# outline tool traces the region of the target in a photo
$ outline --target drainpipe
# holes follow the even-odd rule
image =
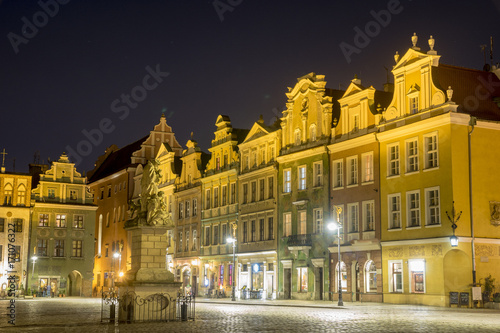
[[[469,174],[469,197],[470,213],[471,235],[472,264],[473,268],[472,272],[473,286],[476,286],[476,273],[475,250],[474,234],[473,211],[472,187],[471,155],[471,136],[474,130],[474,126],[476,125],[476,118],[472,116],[470,118],[469,125],[472,128],[468,132],[468,152]]]

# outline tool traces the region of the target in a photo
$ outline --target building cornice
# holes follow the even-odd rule
[[[322,145],[317,147],[312,148],[298,151],[288,154],[280,156],[277,157],[277,161],[280,163],[285,163],[314,156],[326,153],[328,153],[327,147]]]
[[[371,144],[376,142],[376,138],[375,133],[370,133],[356,138],[350,139],[343,141],[336,142],[328,146],[328,149],[330,153],[334,153],[350,149],[357,148],[361,146]]]

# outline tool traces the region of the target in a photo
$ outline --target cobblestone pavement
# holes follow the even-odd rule
[[[286,301],[241,301],[233,302],[226,300],[197,300],[196,309],[196,321],[186,322],[152,323],[142,323],[113,325],[100,323],[101,299],[69,298],[41,299],[15,300],[15,326],[8,324],[9,300],[0,300],[0,332],[188,332],[307,332],[462,332],[500,332],[500,311],[496,310],[457,308],[450,308],[372,303],[345,303],[344,308],[330,302]]]

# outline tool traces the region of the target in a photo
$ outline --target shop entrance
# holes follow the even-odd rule
[[[323,300],[323,268],[321,267],[316,267],[315,270],[315,299],[318,300]]]
[[[287,299],[291,299],[291,287],[292,281],[291,268],[284,268],[284,275],[283,279],[284,287],[283,285],[284,298]]]

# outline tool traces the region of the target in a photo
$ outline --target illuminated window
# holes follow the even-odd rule
[[[306,211],[299,211],[298,214],[298,218],[299,234],[303,235],[307,234],[307,224]]]
[[[414,139],[411,139],[406,142],[406,171],[407,173],[419,171],[418,160],[418,141],[415,137]]]
[[[192,201],[192,204],[193,216],[197,216],[197,200],[195,197]]]
[[[362,155],[362,181],[363,183],[372,182],[374,179],[374,175],[373,152],[369,152],[371,153],[366,153]]]
[[[298,273],[298,292],[307,292],[308,290],[308,268],[306,267],[299,267],[298,269],[297,267]]]
[[[37,242],[37,256],[42,257],[46,257],[48,256],[47,249],[48,240],[44,239],[38,239]]]
[[[425,261],[422,259],[409,259],[408,262],[410,288],[410,293],[425,293]]]
[[[347,271],[346,266],[344,262],[341,262],[341,268],[340,272],[341,280],[341,284],[342,292],[347,292]],[[337,293],[339,290],[339,268],[338,261],[336,266],[335,273],[335,287]]]
[[[347,216],[349,222],[348,229],[350,233],[355,233],[359,232],[359,208],[358,203],[347,204],[348,216],[348,218]]]
[[[186,200],[185,203],[185,217],[188,218],[190,217],[190,200]]]
[[[48,214],[43,213],[39,214],[39,221],[38,226],[41,227],[48,227],[49,225],[49,214]]]
[[[64,240],[55,240],[54,243],[54,257],[64,257]]]
[[[376,267],[375,263],[371,260],[370,260],[366,262],[365,267],[365,280],[366,292],[377,292],[377,274]]]
[[[425,147],[425,165],[426,169],[439,167],[438,166],[438,137],[437,133],[436,133],[424,137]]]
[[[0,218],[0,232],[5,232],[5,218]],[[0,254],[1,256],[1,252]]]
[[[318,208],[313,210],[314,222],[315,233],[317,234],[321,234],[323,231],[323,210],[322,208]]]
[[[185,233],[185,251],[188,252],[189,250],[189,234],[190,234],[189,230],[186,230]]]
[[[291,170],[289,169],[283,171],[283,192],[286,193],[290,193],[291,191]]]
[[[4,190],[4,205],[12,205],[12,197],[13,189],[11,184],[9,183],[5,185]]]
[[[22,184],[21,183],[18,187],[17,194],[17,205],[23,206],[25,205],[26,193],[26,189],[24,185]]]
[[[333,161],[333,187],[335,188],[339,188],[343,187],[343,160],[335,160],[337,161]]]
[[[322,183],[323,177],[322,179],[323,174],[322,161],[318,161],[320,162],[316,162],[313,164],[313,168],[314,176],[313,174],[314,187],[318,187],[322,185]]]
[[[23,219],[18,218],[14,218],[13,220],[14,228],[14,232],[17,233],[22,233],[23,229]]]
[[[197,230],[193,230],[192,233],[193,237],[192,248],[193,251],[197,250]]]
[[[184,232],[180,231],[178,233],[178,243],[177,241],[178,248],[178,252],[182,252],[183,250],[182,244],[183,242],[183,233]]]
[[[84,216],[82,215],[74,215],[73,224],[73,228],[79,229],[83,229],[84,225]]]
[[[363,204],[363,219],[364,231],[374,231],[374,202],[373,200],[371,201],[364,201]]]
[[[302,166],[298,168],[298,189],[301,190],[305,190],[306,188],[306,166]]]
[[[426,189],[425,188],[426,204],[426,225],[440,225],[440,204],[439,191],[439,187],[432,188]]]
[[[408,215],[407,219],[408,223],[407,227],[419,227],[420,225],[420,192],[418,191],[407,192],[407,211]]]
[[[388,151],[388,175],[391,176],[399,175],[399,144],[394,144],[387,147]]]
[[[402,267],[402,260],[390,260],[388,261],[389,273],[389,292],[396,293],[402,293],[403,291]]]
[[[184,211],[184,206],[183,202],[180,202],[178,205],[179,210],[178,213],[178,217],[179,219],[183,219]]]
[[[401,228],[401,199],[400,194],[394,194],[388,196],[389,214],[389,229],[397,229]]]
[[[72,256],[75,257],[82,257],[82,240],[73,240],[72,243]]]
[[[291,213],[284,213],[283,217],[284,223],[284,237],[289,236],[293,233],[292,232]]]
[[[358,184],[358,163],[357,156],[353,156],[346,159],[348,169],[348,173],[347,178],[348,184],[346,185],[354,185]]]

